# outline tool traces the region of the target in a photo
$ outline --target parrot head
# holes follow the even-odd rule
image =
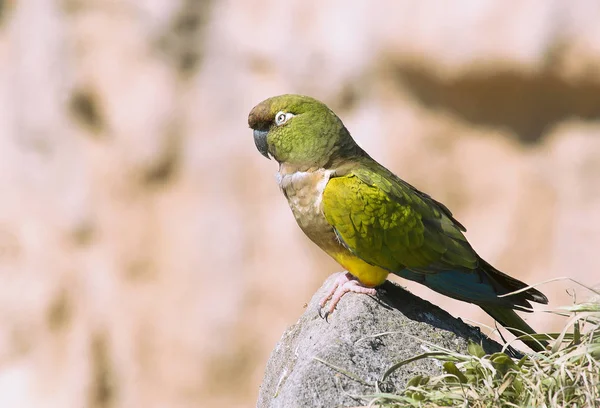
[[[312,98],[305,96],[288,94],[269,98],[255,106],[251,111],[248,118],[248,124],[254,131],[254,141],[259,152],[267,158],[272,157],[280,163],[286,163],[302,168],[310,168],[325,167],[337,158],[360,150],[339,118],[324,104]]]

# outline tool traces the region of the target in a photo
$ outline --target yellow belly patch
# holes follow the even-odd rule
[[[387,270],[369,264],[348,252],[342,253],[338,253],[330,254],[333,258],[364,285],[370,287],[375,287],[381,285],[386,279],[389,273]]]

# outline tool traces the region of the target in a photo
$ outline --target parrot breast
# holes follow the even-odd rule
[[[297,222],[300,227],[311,240],[328,252],[328,250],[337,250],[340,246],[332,226],[328,223],[323,214],[322,207],[322,200],[323,192],[332,174],[331,170],[320,169],[313,171],[302,171],[286,172],[282,168],[277,175],[278,183],[287,199],[291,209]]]

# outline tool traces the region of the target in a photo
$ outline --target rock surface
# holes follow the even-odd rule
[[[334,313],[326,320],[318,315],[318,304],[333,283],[334,273],[313,297],[305,312],[296,324],[286,330],[270,357],[259,395],[257,407],[262,408],[355,406],[367,404],[372,394],[376,392],[375,384],[393,364],[432,350],[428,343],[432,343],[450,350],[465,353],[469,342],[480,343],[489,354],[499,350],[501,346],[482,335],[478,328],[467,325],[436,306],[415,296],[401,287],[388,281],[378,292],[378,299],[366,295],[348,294],[343,297]],[[380,392],[391,392],[402,389],[408,380],[417,375],[434,376],[442,373],[442,367],[436,360],[422,359],[401,367],[383,382],[378,384]]]

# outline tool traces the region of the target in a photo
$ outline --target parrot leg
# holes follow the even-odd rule
[[[335,280],[332,288],[328,293],[321,301],[319,305],[319,315],[321,309],[330,301],[328,309],[325,314],[325,318],[334,311],[341,298],[348,292],[360,293],[374,296],[377,292],[376,289],[365,286],[352,275],[348,272],[341,272]]]

